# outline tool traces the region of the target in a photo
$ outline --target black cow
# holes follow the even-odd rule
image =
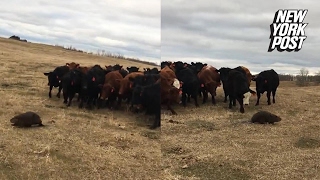
[[[187,67],[180,61],[176,62],[173,65],[175,69],[175,73],[179,81],[182,82],[182,98],[181,98],[183,106],[186,107],[186,104],[187,94],[192,96],[191,97],[195,100],[195,106],[198,107],[199,107],[198,101],[197,99],[198,93],[199,95],[200,82],[197,76],[193,71],[193,70]]]
[[[144,74],[159,74],[160,71],[156,68],[151,68],[153,69],[148,68],[144,68]]]
[[[86,74],[85,74],[79,69],[73,69],[63,76],[62,81],[61,80],[63,91],[64,101],[63,103],[68,105],[66,106],[70,106],[73,98],[74,98],[75,94],[78,93],[78,97],[82,100],[80,101],[84,101],[85,96],[84,95],[88,88],[88,83]]]
[[[139,67],[133,66],[125,68],[127,69],[128,73],[137,72],[139,71]]]
[[[106,73],[108,73],[112,71],[119,71],[119,73],[123,76],[121,77],[126,77],[124,76],[128,75],[128,71],[122,68],[124,66],[122,66],[118,64],[117,64],[113,66],[109,65],[110,66],[105,66],[106,68]]]
[[[228,75],[231,70],[235,70],[240,72],[244,74],[246,77],[246,71],[245,73],[244,69],[239,66],[233,69],[226,67],[222,67],[218,70],[215,70],[220,73],[220,78],[223,85],[224,95],[225,95],[224,102],[227,102],[227,98],[229,94],[228,95],[228,90],[226,88],[225,84],[227,83]],[[249,91],[252,93],[256,93],[253,91],[252,91],[249,87]],[[248,86],[251,86],[248,84],[247,82]],[[235,107],[235,103],[234,101],[234,105]]]
[[[123,77],[124,77],[129,74],[128,71],[127,71],[124,69],[120,69],[119,72],[122,76]]]
[[[101,91],[99,84],[103,84],[106,72],[100,65],[94,65],[87,73],[86,77],[87,81],[87,86],[88,84],[86,91],[83,92],[82,96],[85,96],[81,99],[86,100],[87,106],[85,106],[89,109],[93,108],[92,107],[92,102],[94,106],[95,105],[98,98],[99,94]],[[81,101],[79,105],[79,109],[83,107],[83,101]]]
[[[161,126],[160,118],[161,110],[161,103],[160,92],[161,88],[159,78],[161,77],[158,75],[146,75],[142,76],[138,76],[134,79],[129,80],[133,82],[133,86],[132,101],[131,100],[132,105],[139,109],[143,108],[146,110],[146,114],[153,115],[155,115],[155,120],[153,124],[153,125],[149,128],[154,129]]]
[[[225,99],[224,97],[224,102],[227,102],[227,98],[228,96],[227,92],[228,92],[227,87],[226,83],[227,85],[228,73],[230,72],[231,68],[225,67],[223,67],[218,70],[216,71],[220,73],[220,78],[223,85],[224,95]]]
[[[252,80],[256,82],[257,99],[256,106],[259,105],[259,101],[261,96],[260,94],[263,94],[266,90],[267,92],[268,105],[271,105],[270,99],[271,91],[272,93],[273,99],[273,103],[275,103],[275,97],[277,88],[279,85],[279,75],[272,69],[270,70],[266,70],[261,72],[255,77]]]
[[[244,95],[245,93],[250,91],[249,88],[249,86],[246,75],[243,73],[235,69],[231,69],[230,71],[229,69],[227,76],[222,76],[224,80],[223,87],[225,91],[225,94],[229,95],[229,109],[233,108],[232,107],[232,102],[234,107],[236,104],[236,100],[239,102],[240,106],[240,112],[243,113],[244,113],[243,101]],[[221,71],[221,70],[222,69],[218,70]],[[221,78],[221,73],[220,76]]]
[[[204,66],[207,66],[206,62],[205,64],[204,64],[200,62],[195,62],[197,63],[192,62],[191,63],[190,67],[193,69],[196,74],[197,74],[201,71]]]
[[[67,73],[69,72],[69,67],[65,65],[66,66],[60,66],[55,68],[53,71],[44,73],[44,75],[48,77],[49,94],[49,98],[51,98],[52,97],[51,92],[54,86],[55,87],[59,87],[58,94],[57,92],[57,97],[60,98],[60,94],[62,89],[61,82],[62,77]]]
[[[162,69],[167,66],[169,66],[169,68],[172,64],[172,62],[168,61],[162,61],[161,64],[161,69]]]

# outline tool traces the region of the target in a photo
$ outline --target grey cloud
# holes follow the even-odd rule
[[[160,0],[156,0],[148,1],[144,0],[120,2],[115,0],[105,1],[96,1],[94,2],[86,0],[68,1],[47,1],[33,0],[29,1],[13,0],[0,4],[0,23],[5,25],[0,27],[0,31],[21,36],[22,38],[27,37],[31,41],[47,42],[51,44],[71,45],[92,51],[99,49],[104,49],[117,52],[128,53],[123,55],[130,56],[152,58],[160,59],[161,35],[160,4]],[[135,52],[130,50],[134,47]]]
[[[297,67],[308,67],[314,69],[313,67],[320,67],[318,60],[319,38],[320,28],[320,24],[317,19],[320,15],[318,10],[320,4],[315,1],[300,1],[296,0],[288,2],[283,0],[276,2],[247,0],[239,2],[234,0],[220,1],[218,3],[208,0],[193,1],[187,0],[177,0],[175,1],[163,0],[162,5],[161,21],[162,25],[161,38],[161,54],[162,60],[182,59],[188,61],[192,61],[197,60],[222,65],[221,63],[226,62],[225,65],[236,66],[240,64],[244,64],[258,72],[268,68],[274,67],[281,70],[287,70],[295,74]],[[270,31],[269,27],[273,20],[276,11],[283,8],[292,9],[296,8],[309,10],[303,22],[309,23],[305,30],[308,37],[305,41],[302,48],[299,52],[267,52],[270,41],[269,37]],[[284,68],[278,64],[285,64],[287,68]]]

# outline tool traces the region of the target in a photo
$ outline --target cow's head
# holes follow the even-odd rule
[[[243,101],[244,106],[245,105],[249,105],[249,101],[251,96],[251,93],[249,92],[246,93],[242,96],[244,96]]]
[[[216,70],[214,71],[219,72],[220,76],[220,81],[221,79],[222,83],[225,83],[227,81],[229,72],[231,69],[226,67],[222,67],[218,70]]]
[[[47,72],[43,74],[48,77],[48,86],[51,86],[49,85],[56,87],[58,87],[60,84],[61,80],[59,76],[54,72]]]
[[[101,85],[100,83],[99,87],[101,88],[101,92],[100,99],[105,100],[105,99],[110,97],[112,93],[115,93],[116,91],[115,87],[110,85],[111,84],[107,84]]]
[[[80,65],[80,64],[73,62],[69,63],[66,63],[66,64],[69,68],[71,70],[79,67]]]
[[[256,75],[253,79],[252,77],[252,81],[255,81],[256,83],[256,88],[259,93],[262,93],[267,90],[268,85],[268,81],[267,78],[264,77],[260,75],[257,76]]]

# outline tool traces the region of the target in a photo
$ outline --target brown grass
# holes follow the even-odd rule
[[[179,115],[173,117],[168,110],[163,110],[162,115],[162,131],[161,135],[162,155],[162,159],[164,166],[164,175],[166,179],[179,179],[183,180],[192,179],[228,179],[232,180],[243,179],[257,179],[266,180],[295,179],[300,180],[304,179],[313,180],[320,179],[320,140],[319,109],[320,95],[319,86],[297,87],[294,82],[280,82],[276,98],[276,104],[267,105],[266,93],[262,96],[259,106],[254,106],[257,97],[251,97],[249,106],[245,106],[245,114],[240,114],[238,102],[236,107],[229,111],[227,103],[223,103],[223,92],[221,87],[218,88],[217,97],[217,105],[214,106],[210,103],[203,105],[201,103],[199,108],[195,108],[193,99],[185,108],[178,105],[173,106]],[[265,124],[265,125],[245,123],[259,110],[266,110],[281,116],[282,121],[273,125]],[[253,82],[252,89],[255,89]],[[201,98],[198,102],[202,103]]]
[[[159,143],[160,130],[150,131],[146,125],[152,123],[147,121],[147,117],[123,111],[112,111],[105,109],[89,111],[85,110],[79,110],[76,101],[70,108],[66,108],[62,100],[55,96],[57,89],[53,89],[53,99],[48,99],[47,77],[42,74],[52,70],[57,66],[74,61],[84,65],[91,65],[100,64],[101,66],[119,63],[125,66],[137,65],[141,67],[153,67],[148,65],[131,62],[125,60],[102,57],[67,50],[57,47],[32,43],[27,43],[0,38],[0,70],[1,76],[0,89],[1,105],[0,114],[1,119],[0,126],[0,179],[131,179],[162,179],[160,141]],[[37,112],[42,118],[45,127],[28,129],[14,128],[10,125],[9,119],[16,114],[29,110]]]

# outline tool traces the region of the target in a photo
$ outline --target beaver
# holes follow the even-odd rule
[[[260,111],[256,113],[255,113],[252,117],[250,121],[250,122],[255,123],[265,124],[266,123],[275,124],[273,123],[281,121],[281,118],[278,116],[267,111]]]
[[[44,126],[40,117],[37,113],[29,111],[15,116],[11,119],[10,120],[11,124],[12,122],[12,126],[23,127],[32,127],[30,126],[38,124],[38,126]]]

